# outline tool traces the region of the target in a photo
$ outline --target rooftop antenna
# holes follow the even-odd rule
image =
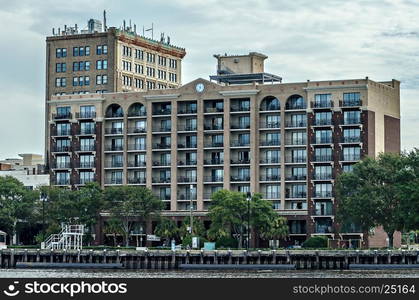
[[[103,13],[103,28],[105,32],[107,31],[106,16],[106,10],[104,10]]]
[[[123,20],[123,29],[125,32],[126,28],[126,22],[127,21]]]
[[[165,39],[163,31],[161,34],[160,41],[162,43],[164,43]]]
[[[137,33],[136,30],[136,24],[134,24],[134,33],[136,34]]]
[[[54,37],[55,35],[55,28],[52,28],[52,33]]]
[[[129,21],[129,31],[133,31],[132,30],[131,18]]]
[[[153,22],[151,28],[144,30],[147,31],[151,31],[152,37],[153,40],[154,38],[154,25]]]
[[[167,44],[170,45],[170,36],[167,36]]]

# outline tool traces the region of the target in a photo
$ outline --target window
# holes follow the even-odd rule
[[[330,107],[331,105],[331,94],[315,94],[315,98],[314,107],[322,108],[323,107]]]
[[[354,92],[356,93],[344,93],[343,96],[343,106],[356,106],[360,105],[360,93],[358,92]]]
[[[278,115],[267,115],[266,118],[266,122],[265,127],[268,128],[279,128],[280,126],[280,116]]]
[[[93,151],[95,147],[95,139],[91,138],[80,138],[80,150],[83,151]]]
[[[279,163],[280,161],[280,151],[276,150],[268,150],[265,155],[266,159],[266,163]]]
[[[144,69],[143,65],[135,64],[135,73],[139,74],[143,74],[144,73]]]
[[[80,184],[84,184],[89,183],[94,181],[94,172],[90,171],[80,171]]]
[[[147,89],[150,90],[155,89],[156,85],[156,83],[151,81],[147,81]]]
[[[85,55],[88,56],[90,55],[90,46],[86,46],[85,49]]]
[[[97,45],[96,50],[96,54],[99,55],[106,54],[109,52],[107,51],[108,49],[107,45]]]
[[[146,58],[147,62],[154,63],[155,63],[155,54],[149,53],[147,51],[146,56]]]
[[[57,124],[57,135],[60,136],[70,135],[71,132],[71,128],[69,123],[61,123]]]
[[[87,106],[80,106],[80,117],[84,118],[88,118],[96,116],[95,115],[95,106],[91,105]]]
[[[158,56],[158,64],[164,66],[166,66],[166,57]]]
[[[68,139],[57,139],[56,144],[56,151],[59,152],[66,152],[70,151],[70,140]]]
[[[60,118],[66,118],[70,116],[71,111],[71,107],[69,106],[61,106],[63,107],[58,107],[56,108],[57,116],[55,117]]]
[[[177,68],[177,60],[175,59],[170,59],[169,57],[169,67],[175,69]]]
[[[360,142],[361,138],[361,132],[359,128],[354,128],[356,129],[344,129],[343,132],[343,142],[347,143],[356,142]]]
[[[280,185],[267,185],[266,187],[265,198],[268,199],[279,199],[281,198],[280,193]]]
[[[315,113],[315,125],[331,125],[332,123],[332,112],[319,112]]]
[[[166,80],[166,71],[160,70],[158,70],[158,78],[161,79]]]
[[[330,130],[317,130],[315,133],[315,143],[319,144],[328,143],[332,143],[332,131]]]
[[[353,164],[348,164],[350,165],[343,165],[343,172],[352,172],[353,170]]]
[[[332,178],[332,167],[328,165],[329,166],[316,166],[314,170],[314,179],[321,180],[327,180]]]
[[[315,158],[314,156],[315,161],[331,161],[332,159],[332,148],[329,147],[325,148],[317,148],[316,146],[315,151]]]
[[[55,86],[58,87],[66,87],[66,78],[64,77],[60,77],[62,78],[56,78],[55,82]]]
[[[80,155],[80,167],[85,168],[90,168],[94,167],[94,155],[88,154],[82,154],[84,155]]]
[[[356,124],[360,123],[360,111],[345,111],[344,114],[344,124]]]
[[[108,61],[106,60],[97,60],[96,63],[96,69],[99,70],[106,70],[108,67]]]
[[[147,76],[155,77],[155,69],[150,67],[148,67],[146,68],[147,72]]]
[[[344,147],[343,150],[343,160],[346,161],[355,161],[360,160],[361,152],[361,148],[359,147]]]
[[[292,170],[292,179],[295,180],[305,180],[307,175],[307,168],[305,167],[293,167]]]
[[[57,172],[56,175],[56,184],[59,185],[69,185],[70,183],[70,173],[68,172]]]
[[[144,51],[139,49],[135,49],[135,58],[138,59],[143,60],[144,58]]]
[[[108,79],[107,75],[97,75],[96,78],[96,85],[104,85],[108,83],[107,79]]]
[[[56,63],[56,71],[57,73],[66,72],[66,63]]]
[[[132,78],[128,76],[123,76],[123,85],[126,86],[132,86]]]
[[[124,61],[122,61],[122,66],[123,70],[128,71],[130,71],[131,73],[132,69],[132,63],[127,61],[122,60]]]
[[[137,79],[136,77],[134,81],[135,83],[135,87],[141,89],[145,88],[144,87],[144,81],[141,79]]]
[[[79,56],[79,47],[73,47],[73,56]]]
[[[298,162],[296,163],[302,162],[306,162],[306,150],[304,149],[295,149],[293,150],[292,151],[292,162]]]
[[[313,195],[317,198],[330,197],[332,196],[332,184],[328,183],[324,183],[326,184],[315,184],[315,195]]]
[[[56,48],[56,58],[68,57],[67,56],[67,48]]]
[[[139,137],[135,138],[135,150],[146,150],[146,138],[142,137]]]
[[[123,46],[123,55],[126,56],[131,57],[132,55],[132,48],[125,46]]]
[[[291,186],[291,194],[289,194],[290,191],[288,188],[285,193],[289,195],[286,195],[287,198],[305,198],[307,194],[307,188],[306,184],[296,184]]]
[[[298,132],[292,132],[292,137],[291,144],[294,145],[302,145],[306,144],[306,132],[302,132],[300,131]]]
[[[287,127],[305,127],[307,123],[307,118],[306,114],[293,114],[292,116],[291,114],[291,119],[290,123],[287,124]]]

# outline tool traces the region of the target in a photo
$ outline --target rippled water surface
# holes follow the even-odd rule
[[[12,269],[4,269],[0,271],[0,278],[285,278],[379,278],[419,278],[419,270],[388,270],[384,271],[338,270],[308,271],[303,270],[281,271],[194,271],[182,271],[178,270],[174,271],[148,270],[90,270],[56,269],[24,269],[20,270]]]

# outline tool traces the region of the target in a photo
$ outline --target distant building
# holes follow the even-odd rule
[[[338,174],[352,170],[354,164],[367,156],[373,157],[382,152],[400,152],[400,82],[396,80],[377,82],[368,78],[282,83],[279,76],[265,73],[263,64],[267,56],[251,53],[246,56],[218,57],[217,75],[211,77],[216,83],[199,78],[179,88],[129,93],[115,93],[74,96],[55,96],[47,103],[49,108],[47,133],[48,161],[52,185],[76,188],[94,180],[104,186],[133,185],[149,187],[165,204],[164,215],[179,219],[188,215],[191,204],[195,215],[205,218],[214,192],[225,189],[247,193],[261,193],[277,212],[288,219],[290,244],[301,243],[310,236],[324,236],[352,247],[358,246],[360,241],[366,242],[365,233],[352,224],[340,229],[335,218],[337,203],[335,185]],[[88,115],[82,114],[86,109],[95,113]],[[152,233],[151,226],[147,226],[147,232]]]

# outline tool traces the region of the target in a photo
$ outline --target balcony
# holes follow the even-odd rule
[[[204,127],[205,130],[222,130],[224,129],[223,125],[215,124],[205,124]]]
[[[178,161],[177,165],[180,166],[195,166],[197,165],[197,161],[193,160],[186,160],[186,162],[182,161]]]
[[[246,164],[250,164],[250,160],[248,159],[241,159],[237,160],[231,160],[231,164],[233,165]]]
[[[279,122],[261,122],[260,125],[260,129],[277,129],[281,128],[281,123]]]
[[[313,194],[313,198],[332,198],[333,196],[333,195],[332,191],[315,191]]]
[[[178,131],[197,131],[197,126],[195,125],[185,125],[181,126],[178,126]]]
[[[263,199],[269,199],[267,200],[276,199],[281,199],[281,197],[280,193],[264,193],[263,195]]]
[[[144,144],[137,144],[133,143],[135,144],[129,144],[128,147],[128,151],[145,151],[146,149],[146,145]]]
[[[244,141],[236,140],[232,140],[231,143],[231,147],[249,147],[250,145],[250,141]]]
[[[341,157],[341,161],[359,161],[361,160],[361,156],[359,155],[344,155]]]
[[[305,138],[295,138],[291,139],[287,139],[285,143],[286,146],[294,146],[292,145],[305,146],[307,143],[307,139]]]
[[[146,162],[144,161],[139,161],[137,162],[133,161],[129,161],[128,163],[128,167],[133,168],[147,167],[146,166]]]
[[[361,143],[361,137],[359,136],[344,136],[341,141],[343,142],[341,143]]]
[[[179,176],[177,181],[179,182],[177,183],[193,183],[197,182],[197,177],[195,176]]]
[[[122,178],[106,178],[105,180],[105,184],[114,185],[118,185],[122,184],[123,181]]]
[[[124,149],[125,148],[121,145],[105,145],[105,151],[123,151]]]
[[[123,118],[123,114],[124,113],[115,111],[113,112],[109,112],[105,114],[105,118]]]
[[[79,162],[77,166],[77,168],[83,168],[88,169],[95,168],[96,164],[94,161],[90,161],[88,162]]]
[[[157,132],[171,132],[171,126],[157,126],[153,127],[152,131],[154,132],[152,133]]]
[[[137,178],[135,177],[131,178],[128,178],[128,184],[145,184],[146,182],[146,178],[142,177]]]
[[[146,128],[140,127],[129,127],[127,132],[129,133],[127,134],[137,134],[146,133]]]
[[[178,193],[177,199],[180,200],[197,200],[197,196],[196,194],[184,193],[180,193],[179,195]]]
[[[332,231],[332,226],[330,225],[323,225],[315,224],[315,233],[322,234],[334,233]]]
[[[355,99],[353,100],[344,100],[340,102],[340,106],[343,107],[357,107],[362,106],[362,100],[360,99]]]
[[[316,209],[314,213],[315,216],[331,216],[333,215],[333,211],[332,207],[325,207],[327,208],[320,209]]]
[[[51,183],[52,185],[61,186],[65,186],[70,185],[70,180],[69,178],[65,179],[62,179],[52,178]]]
[[[169,161],[153,161],[152,164],[154,166],[163,166],[161,167],[171,166],[171,162]]]
[[[53,129],[51,132],[51,136],[71,136],[71,129],[67,129],[61,130]]]
[[[224,177],[222,176],[208,176],[204,177],[204,182],[221,182],[221,184],[224,180]]]
[[[123,134],[123,128],[105,128],[105,134],[119,135]]]
[[[218,148],[222,147],[220,148],[224,147],[224,143],[222,142],[206,142],[204,145],[204,147],[209,148]]]
[[[68,112],[68,113],[52,114],[53,120],[68,120],[72,119],[72,113]]]
[[[281,163],[281,159],[278,157],[279,158],[274,158],[264,159],[260,160],[260,163],[263,164],[277,164]]]
[[[171,178],[169,177],[162,177],[158,178],[152,178],[152,183],[162,183],[167,184],[171,182]]]
[[[84,185],[89,183],[96,182],[97,180],[96,176],[95,176],[91,178],[79,178],[76,183],[78,185]]]
[[[326,101],[312,101],[311,104],[312,108],[322,109],[323,108],[332,108],[333,106],[333,102],[330,100]]]
[[[146,117],[147,114],[146,111],[142,110],[133,110],[128,113],[128,117]]]
[[[196,114],[197,112],[197,108],[195,107],[186,107],[188,106],[179,108],[178,113],[179,115],[184,114]]]
[[[287,157],[286,159],[286,163],[306,163],[307,159],[306,157],[302,157],[296,156],[298,157]]]
[[[171,115],[171,109],[169,108],[163,108],[161,109],[157,109],[153,111],[153,115]]]
[[[71,152],[72,147],[70,146],[56,146],[52,148],[52,152]]]
[[[219,165],[224,163],[224,160],[222,159],[212,159],[210,160],[204,160],[204,165]]]
[[[234,176],[234,175],[230,177],[230,181],[233,182],[246,182],[250,181],[250,176]]]
[[[307,193],[304,191],[300,192],[286,192],[286,193],[285,197],[287,198],[294,199],[305,198],[307,197]]]
[[[280,181],[281,179],[280,175],[261,175],[260,177],[260,181]]]
[[[96,145],[94,144],[90,145],[80,145],[76,147],[75,151],[84,152],[91,152],[96,151]]]
[[[313,161],[316,162],[332,162],[333,160],[333,156],[331,155],[316,155],[313,157]]]
[[[169,194],[170,195],[166,194],[160,194],[162,195],[157,195],[155,196],[161,200],[167,200],[165,201],[171,200],[171,195]]]
[[[230,112],[249,112],[250,110],[250,106],[246,106],[245,104],[244,106],[238,105],[232,105],[230,108]]]
[[[343,126],[344,125],[359,125],[361,122],[360,118],[344,118]]]
[[[105,168],[122,168],[123,166],[123,162],[119,162],[119,161],[117,162],[105,162]]]
[[[307,175],[290,175],[286,176],[286,181],[305,181],[307,179]]]
[[[72,165],[71,162],[56,162],[52,164],[51,168],[54,169],[70,169]]]
[[[286,121],[285,127],[290,128],[302,128],[307,127],[307,122],[305,121],[298,121],[300,122],[292,121]]]
[[[281,145],[281,141],[279,139],[277,140],[265,140],[260,142],[260,146],[279,146]]]
[[[313,174],[313,180],[323,180],[328,181],[333,180],[333,175],[330,173],[320,173],[316,174],[317,173]]]
[[[333,125],[333,123],[332,119],[315,119],[314,122],[314,126],[328,126]]]
[[[197,148],[197,143],[182,143],[178,144],[178,149],[192,149]]]
[[[96,118],[96,112],[92,111],[88,111],[86,112],[77,112],[76,114],[76,118],[79,119],[92,119]]]
[[[295,104],[286,103],[285,109],[288,110],[301,110],[306,109],[306,104],[304,103],[305,104],[299,103],[293,103]]]
[[[266,104],[261,106],[260,111],[280,111],[280,105],[276,104],[267,104],[266,106]]]
[[[230,127],[232,129],[250,129],[250,123],[232,123]]]
[[[224,112],[224,108],[222,107],[205,107],[204,112],[205,113],[222,113]]]
[[[152,148],[155,149],[171,149],[172,144],[160,143],[156,143],[154,144],[153,144]],[[137,150],[145,150],[145,146],[144,149],[134,149]]]
[[[79,135],[95,135],[96,133],[96,128],[80,128],[77,133]]]
[[[312,144],[332,144],[333,142],[333,138],[331,137],[320,137],[322,138],[317,137],[313,137],[312,142]]]

